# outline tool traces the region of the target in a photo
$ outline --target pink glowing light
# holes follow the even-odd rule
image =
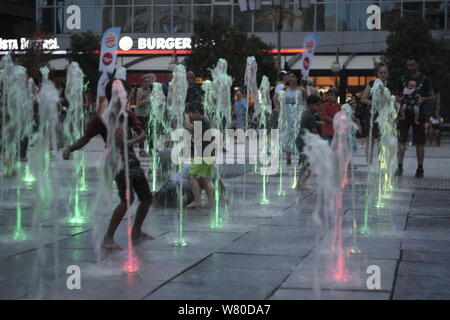
[[[137,260],[133,253],[129,253],[128,256],[128,258],[123,268],[124,271],[129,273],[133,273],[138,271],[139,269]]]

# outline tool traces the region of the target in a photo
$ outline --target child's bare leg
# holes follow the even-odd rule
[[[226,195],[226,189],[222,179],[219,180],[220,194],[220,200],[223,201],[228,204],[228,199]]]
[[[187,204],[186,208],[196,208],[201,206],[201,191],[200,186],[198,181],[193,175],[189,174],[189,181],[192,191],[194,197],[194,201],[192,201],[188,206]]]
[[[142,232],[142,226],[145,219],[148,213],[151,204],[151,200],[145,200],[140,203],[140,204],[137,209],[133,228],[132,232],[132,236],[133,240],[151,240],[155,239],[152,236]]]
[[[122,201],[114,210],[108,228],[107,232],[105,236],[102,244],[102,248],[109,249],[117,249],[121,250],[122,249],[113,239],[116,230],[119,225],[125,214],[127,209],[127,205],[126,201]]]
[[[214,205],[215,203],[215,191],[214,187],[211,184],[208,178],[202,177],[203,178],[199,178],[199,183],[202,189],[207,193],[208,201],[208,206],[206,207],[210,207]]]

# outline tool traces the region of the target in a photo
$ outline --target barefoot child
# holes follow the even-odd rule
[[[150,240],[154,238],[142,232],[142,225],[152,202],[152,195],[145,175],[133,148],[134,145],[145,140],[147,136],[141,124],[133,112],[127,110],[128,132],[127,131],[128,159],[130,186],[130,204],[134,199],[133,190],[138,196],[140,203],[138,207],[132,231],[132,237],[133,241],[142,240]],[[114,210],[108,228],[107,232],[103,239],[102,248],[109,249],[122,249],[113,239],[115,232],[126,212],[127,208],[125,171],[123,167],[115,177],[116,184],[118,189],[121,202]],[[106,144],[108,133],[107,128],[102,120],[101,115],[96,115],[89,123],[85,135],[68,147],[63,152],[63,159],[68,160],[71,153],[82,148],[95,136],[101,135]],[[120,151],[122,164],[124,160],[122,130],[121,126],[124,125],[124,117],[121,115],[115,129],[116,140],[116,144]],[[113,83],[109,83],[106,89],[106,94],[108,101],[111,101]],[[132,138],[131,127],[138,135],[136,138]],[[120,80],[114,80],[114,86],[121,86]],[[122,116],[122,121],[119,120]]]
[[[305,131],[315,134],[319,134],[319,125],[316,119],[316,114],[320,113],[322,105],[322,101],[320,97],[315,95],[312,95],[307,98],[307,108],[302,114],[300,126],[300,131],[297,137],[296,142],[297,147],[300,155],[301,164],[300,173],[300,180],[297,186],[299,190],[307,190],[306,185],[307,179],[309,178],[310,174],[309,164],[306,157],[303,153],[304,143],[302,137]]]
[[[193,137],[195,138],[194,131],[194,122],[201,122],[202,133],[201,137],[201,141],[194,141],[194,149],[196,149],[203,154],[196,155],[194,150],[194,160],[189,170],[189,182],[193,193],[194,199],[186,208],[197,208],[201,206],[201,189],[205,190],[208,196],[209,206],[211,206],[214,202],[214,189],[210,180],[213,173],[213,168],[214,154],[211,154],[211,157],[204,157],[203,153],[205,149],[211,142],[203,141],[203,135],[210,127],[209,123],[203,116],[203,108],[200,103],[194,102],[189,105],[187,109],[187,114],[185,120],[185,128],[190,131]]]

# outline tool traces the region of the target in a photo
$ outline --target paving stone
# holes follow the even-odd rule
[[[388,300],[390,296],[390,292],[379,291],[375,290],[371,291],[362,291],[340,290],[321,290],[317,295],[313,290],[301,289],[278,289],[275,293],[269,300]]]

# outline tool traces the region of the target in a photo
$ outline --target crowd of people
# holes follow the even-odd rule
[[[195,209],[202,206],[201,190],[205,190],[210,206],[214,200],[214,186],[219,186],[220,200],[227,201],[226,192],[223,182],[214,185],[214,165],[202,158],[187,167],[177,176],[171,176],[159,191],[153,194],[150,190],[146,175],[141,167],[140,158],[149,156],[147,151],[155,146],[151,145],[153,131],[149,126],[149,115],[152,107],[150,97],[157,77],[151,73],[143,76],[134,98],[130,97],[130,88],[123,79],[111,79],[106,87],[106,99],[111,102],[113,87],[122,86],[128,95],[127,115],[128,123],[128,158],[130,185],[140,200],[133,230],[133,239],[153,239],[142,231],[141,226],[155,197],[159,205],[170,206],[177,202],[177,189],[176,182],[183,181],[183,201],[187,208]],[[293,156],[297,154],[300,167],[300,176],[298,188],[303,190],[309,175],[308,162],[303,153],[304,144],[302,137],[305,131],[319,135],[331,144],[334,135],[333,120],[342,107],[338,102],[339,92],[335,87],[330,89],[322,95],[309,79],[302,79],[300,72],[282,70],[271,92],[272,102],[272,114],[267,124],[268,129],[278,128],[280,135],[280,148],[286,156],[286,165],[291,165]],[[397,176],[402,176],[404,157],[409,134],[412,129],[412,139],[416,149],[418,166],[415,177],[421,179],[424,175],[425,141],[435,139],[440,146],[441,126],[443,120],[438,111],[427,119],[424,107],[426,103],[435,100],[431,82],[428,77],[420,72],[418,60],[409,57],[406,62],[407,72],[398,79],[391,79],[388,67],[380,63],[375,70],[376,77],[395,95],[398,107],[398,116],[397,120],[399,143]],[[380,134],[376,121],[377,115],[372,108],[371,90],[375,81],[369,81],[359,100],[354,99],[346,102],[351,105],[352,119],[358,129],[355,135],[366,147],[367,165],[372,164],[375,144]],[[193,131],[195,121],[201,121],[203,133],[211,127],[210,120],[205,114],[202,87],[196,80],[195,72],[187,71],[187,80],[186,109],[184,123],[185,130]],[[245,88],[231,88],[230,97],[232,101],[233,128],[244,129],[257,126],[254,109],[254,97],[248,94]],[[121,202],[115,209],[103,242],[103,247],[114,249],[119,248],[112,238],[126,211],[128,201],[134,201],[133,191],[127,200],[125,181],[125,172],[122,168],[115,178]],[[71,153],[82,148],[95,136],[100,135],[107,144],[108,129],[102,121],[101,116],[102,109],[100,111],[90,120],[83,136],[71,145],[64,148],[63,159],[69,159]],[[58,107],[60,122],[64,121],[65,110],[69,107],[64,95],[64,85],[59,85],[60,99]],[[27,161],[26,150],[28,142],[21,144],[20,156],[22,161]],[[162,84],[163,92],[167,98],[171,79],[170,74],[166,82]],[[202,140],[200,147],[203,151],[207,147]],[[62,139],[57,145],[61,148],[65,144]],[[139,148],[139,156],[135,155],[134,147]],[[115,132],[120,132],[121,121]],[[130,108],[131,103],[136,107]]]

